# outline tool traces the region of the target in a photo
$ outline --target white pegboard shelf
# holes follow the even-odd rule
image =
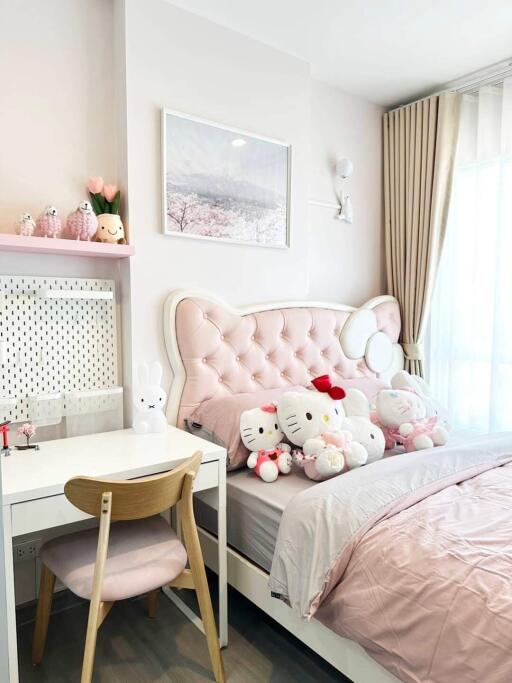
[[[0,417],[16,422],[32,420],[39,424],[59,424],[64,416],[69,415],[68,404],[73,405],[72,415],[81,415],[117,409],[120,398],[114,397],[118,384],[118,362],[115,284],[113,280],[19,276],[0,276],[0,397],[16,398],[16,405],[1,405]]]
[[[5,233],[0,233],[0,251],[63,255],[70,256],[77,256],[111,258],[127,258],[135,254],[133,245],[110,244],[90,241],[79,241],[70,239],[38,237],[34,236],[29,237]]]

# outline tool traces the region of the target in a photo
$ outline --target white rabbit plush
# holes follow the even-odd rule
[[[280,473],[285,474],[290,473],[292,461],[290,453],[290,446],[282,441],[284,436],[277,418],[277,410],[275,404],[269,404],[242,412],[240,419],[240,430],[242,442],[251,452],[247,461],[247,466],[255,471],[258,476],[265,482],[275,481]]]
[[[166,399],[166,394],[163,388],[160,386],[162,377],[162,368],[161,364],[157,362],[153,362],[150,366],[145,363],[140,365],[138,369],[139,383],[134,392],[133,402],[135,411],[133,425],[134,431],[138,434],[143,434],[153,432],[163,432],[166,428],[168,423],[163,412]]]
[[[383,457],[385,448],[385,439],[384,434],[380,427],[371,421],[371,408],[370,403],[364,393],[356,389],[347,389],[346,396],[342,401],[345,415],[341,422],[341,428],[348,431],[352,434],[352,438],[364,446],[368,454],[367,464],[374,462]]]

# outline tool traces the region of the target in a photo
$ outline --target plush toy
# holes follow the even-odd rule
[[[16,225],[16,233],[21,236],[33,236],[36,225],[30,213],[23,213],[20,218]]]
[[[442,406],[440,402],[435,399],[429,386],[421,376],[413,375],[403,370],[396,373],[391,380],[391,387],[394,389],[408,389],[413,390],[416,394],[422,398],[426,408],[426,417],[437,417],[446,428],[448,423],[446,409]]]
[[[312,381],[317,391],[299,392],[286,392],[278,403],[277,411],[279,422],[288,440],[301,450],[293,452],[295,459],[304,469],[307,476],[317,481],[329,478],[346,470],[365,463],[367,459],[367,453],[364,447],[352,439],[350,432],[341,432],[341,426],[345,416],[341,400],[347,395],[341,387],[332,386],[328,376],[324,375]]]
[[[347,390],[345,399],[343,399],[342,403],[345,415],[341,422],[341,428],[350,432],[354,441],[359,443],[366,449],[367,455],[366,465],[382,458],[385,450],[385,437],[381,428],[371,420],[371,408],[370,403],[364,393],[359,390],[351,388]]]
[[[281,450],[279,447],[274,449],[263,449],[257,452],[252,452],[248,459],[247,464],[249,468],[254,469],[256,474],[265,482],[270,483],[276,480],[279,474],[287,474],[291,471],[292,458],[289,450]]]
[[[57,209],[53,206],[49,205],[40,216],[36,220],[36,235],[53,238],[57,238],[61,231],[61,220],[58,214]]]
[[[241,414],[240,423],[240,431],[243,444],[251,451],[247,463],[248,468],[255,469],[256,474],[265,482],[274,482],[280,473],[287,474],[291,471],[292,459],[290,453],[290,446],[282,441],[284,436],[277,418],[277,407],[273,404],[269,404],[245,411]]]
[[[345,396],[345,391],[339,387],[335,388],[340,391],[333,393],[340,398],[332,398],[328,391],[285,392],[278,403],[277,410],[278,421],[289,442],[301,448],[308,439],[318,437],[325,432],[332,432],[339,431],[341,427],[341,420],[344,415],[340,400]],[[318,379],[324,381],[324,377]],[[314,385],[316,380],[312,380]]]
[[[387,447],[394,447],[395,443],[403,444],[407,452],[445,445],[448,439],[448,431],[436,416],[427,417],[427,408],[423,398],[412,389],[383,389],[378,393],[376,403],[376,417],[385,434]]]
[[[77,240],[90,241],[97,231],[98,221],[96,216],[89,201],[82,200],[76,210],[70,214],[67,219],[67,229],[71,237]]]
[[[162,367],[160,363],[155,362],[150,366],[147,364],[141,364],[138,369],[139,383],[134,392],[133,402],[135,410],[133,426],[134,430],[137,434],[143,434],[151,432],[163,432],[167,427],[167,421],[163,411],[166,399],[166,394],[164,390],[160,385],[162,376]]]
[[[316,481],[322,481],[365,464],[368,456],[365,447],[353,440],[350,432],[342,430],[337,432],[324,432],[320,437],[307,439],[303,446],[302,451],[295,451],[294,456],[295,460],[304,470],[307,477]]]

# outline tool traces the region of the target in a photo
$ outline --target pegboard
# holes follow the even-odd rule
[[[115,284],[113,280],[36,277],[28,276],[0,276],[0,418],[17,422],[35,419],[38,411],[43,420],[46,412],[50,422],[53,412],[56,419],[66,412],[65,392],[77,392],[95,389],[106,389],[118,385],[118,351],[116,313]],[[16,406],[9,405],[9,400],[16,399]]]

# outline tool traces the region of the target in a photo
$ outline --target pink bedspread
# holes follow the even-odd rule
[[[459,483],[453,483],[453,474],[412,487],[409,494],[382,505],[375,504],[369,518],[367,500],[358,492],[353,494],[355,502],[363,500],[364,515],[357,504],[355,515],[349,515],[351,539],[320,561],[321,571],[315,561],[299,569],[302,583],[297,595],[295,586],[284,595],[293,604],[303,604],[304,614],[314,615],[331,629],[358,642],[379,662],[405,683],[512,683],[512,465],[510,461],[512,438],[500,437],[467,449],[473,471],[460,467],[460,448],[446,450],[444,467],[458,472]],[[329,537],[325,545],[335,548],[344,524],[331,516]],[[282,592],[295,584],[291,573],[289,582],[276,566],[276,573],[280,574]],[[324,532],[313,532],[317,549]],[[386,468],[382,464],[379,471],[384,481]],[[314,507],[321,508],[320,498],[315,498]],[[367,473],[368,491],[374,486]],[[317,580],[325,569],[322,586]],[[324,547],[316,553],[324,557]],[[397,476],[392,472],[390,486]],[[281,545],[281,556],[288,554]],[[479,449],[487,454],[477,456]]]
[[[356,547],[342,581],[331,593],[316,614],[317,618],[338,633],[357,641],[384,666],[402,680],[426,683],[512,683],[512,465],[508,464],[448,488],[381,522],[368,532]]]

